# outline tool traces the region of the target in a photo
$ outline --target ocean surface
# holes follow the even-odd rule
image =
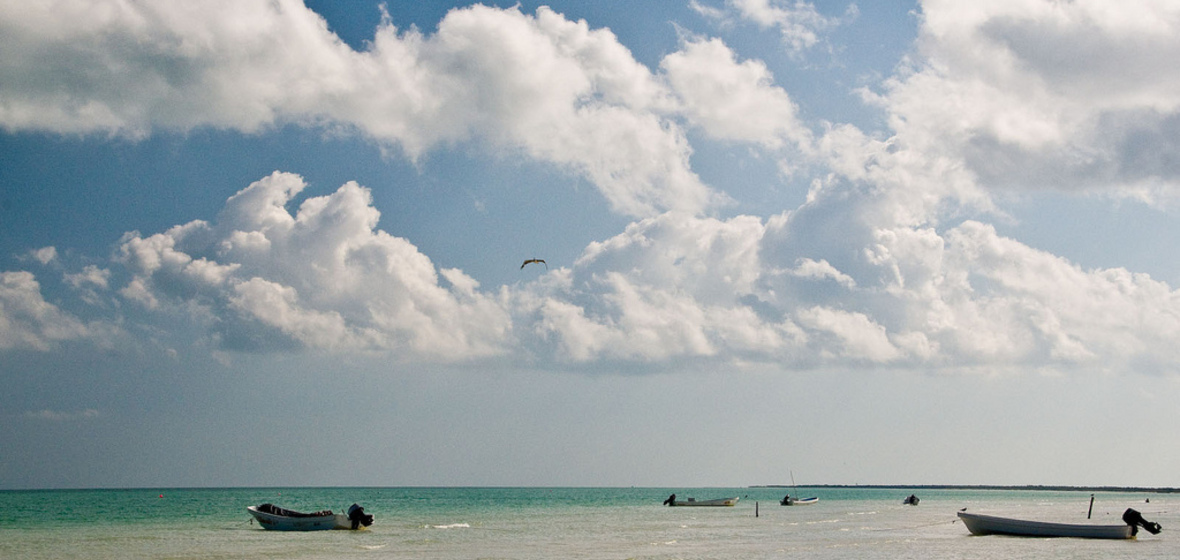
[[[881,489],[871,488],[412,488],[273,488],[66,490],[0,491],[0,559],[541,559],[574,558],[601,559],[791,558],[924,559],[1092,558],[1115,559],[1180,558],[1180,494],[1094,492],[1092,522],[1117,524],[1128,506],[1163,526],[1164,532],[1128,541],[971,536],[955,515],[959,509],[1005,516],[1052,521],[1086,523],[1091,491]],[[264,530],[250,519],[245,507],[270,502],[296,511],[343,510],[357,502],[377,519],[368,530],[291,533]],[[661,502],[673,492],[681,499],[742,498],[735,507],[663,507]],[[786,492],[802,497],[819,496],[817,505],[784,507],[777,503]],[[902,500],[913,492],[922,500],[918,506],[902,505]]]

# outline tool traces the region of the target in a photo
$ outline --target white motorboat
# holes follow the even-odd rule
[[[361,506],[354,504],[349,508],[347,515],[334,513],[330,510],[308,513],[300,512],[283,508],[268,503],[257,506],[246,507],[248,511],[264,529],[284,531],[310,531],[340,529],[356,529],[369,526],[373,523],[373,516],[365,513]]]
[[[668,499],[664,501],[664,505],[679,507],[686,506],[702,506],[725,507],[731,507],[736,505],[740,498],[739,497],[704,500],[697,500],[694,498],[688,498],[685,500],[677,500],[674,493]]]
[[[958,516],[973,535],[1003,535],[1037,537],[1064,537],[1106,539],[1130,539],[1135,537],[1139,526],[1143,527],[1154,534],[1160,531],[1158,523],[1146,522],[1134,509],[1128,509],[1123,518],[1126,524],[1116,525],[1082,524],[1049,522],[1014,519],[959,511]]]
[[[787,506],[793,506],[812,505],[818,503],[819,497],[799,498],[789,496],[785,496],[780,502],[780,505]]]

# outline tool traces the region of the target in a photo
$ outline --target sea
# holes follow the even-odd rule
[[[1180,495],[1156,492],[836,487],[644,488],[295,488],[18,490],[0,491],[0,559],[286,559],[730,559],[792,558],[825,559],[1131,559],[1180,559]],[[971,536],[955,513],[964,508],[973,512],[1046,521],[1118,524],[1127,507],[1164,526],[1160,535],[1144,533],[1129,541]],[[331,510],[342,513],[355,502],[377,518],[370,528],[359,531],[281,532],[262,529],[248,514],[245,507],[264,503],[302,511]],[[735,507],[666,507],[661,504],[673,492],[680,499],[741,498]],[[778,503],[785,494],[821,499],[815,505],[784,507]],[[903,505],[903,499],[913,493],[921,499],[917,506]]]

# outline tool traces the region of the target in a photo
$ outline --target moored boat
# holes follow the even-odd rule
[[[370,526],[373,522],[374,517],[370,514],[366,514],[361,506],[354,504],[348,509],[348,514],[337,514],[329,510],[307,513],[290,510],[267,503],[256,506],[250,506],[246,509],[264,529],[284,531],[310,531],[340,529],[357,529]]]
[[[1024,520],[977,514],[960,511],[958,516],[973,535],[1001,535],[1039,537],[1063,537],[1105,539],[1130,539],[1135,537],[1139,526],[1143,527],[1153,534],[1158,533],[1160,529],[1159,524],[1145,521],[1136,510],[1129,509],[1123,514],[1124,525],[1109,525],[1062,523]]]
[[[664,501],[664,505],[680,507],[687,506],[694,506],[731,507],[736,505],[740,498],[739,497],[704,500],[697,500],[694,498],[688,498],[685,500],[677,500],[674,493],[669,498]]]
[[[818,503],[819,499],[818,497],[801,498],[797,498],[787,495],[780,501],[780,505],[787,506],[793,506],[812,505]]]

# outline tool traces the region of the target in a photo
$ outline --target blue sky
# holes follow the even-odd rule
[[[1180,10],[1167,2],[866,3],[699,0],[687,2],[415,3],[259,1],[187,4],[99,2],[0,5],[0,383],[0,488],[299,485],[533,485],[690,486],[805,483],[1180,485],[1177,399],[1180,395],[1180,259],[1176,259],[1180,75],[1168,62],[1180,54]]]

